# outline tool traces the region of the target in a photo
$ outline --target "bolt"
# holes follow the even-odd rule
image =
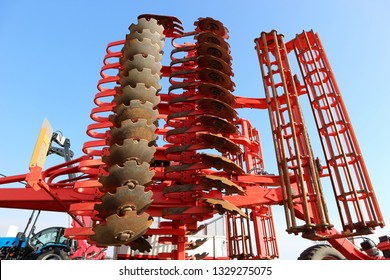
[[[130,189],[134,189],[136,187],[137,183],[137,181],[132,180],[128,180],[122,184],[122,186],[126,186]]]
[[[126,231],[119,232],[116,236],[115,234],[115,239],[122,243],[126,243],[127,242],[134,236],[134,232],[130,230],[126,230]]]
[[[118,216],[122,216],[121,217],[125,215],[127,211],[135,211],[135,206],[133,205],[123,205],[119,207],[118,206],[117,212]]]

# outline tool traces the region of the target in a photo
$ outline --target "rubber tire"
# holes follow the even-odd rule
[[[298,260],[345,260],[346,258],[338,251],[333,247],[327,244],[319,244],[308,248],[304,251],[302,252],[298,258]]]
[[[39,255],[35,258],[38,260],[69,260],[69,256],[68,255],[65,251],[58,248],[48,248],[48,249],[44,251]]]

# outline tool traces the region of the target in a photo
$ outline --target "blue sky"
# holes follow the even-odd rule
[[[312,29],[319,34],[333,70],[350,116],[386,221],[390,223],[390,192],[387,181],[390,153],[388,148],[390,111],[388,107],[390,100],[389,90],[387,85],[390,43],[389,31],[390,27],[390,2],[386,1],[237,1],[101,1],[42,1],[14,0],[16,1],[0,1],[0,126],[2,130],[0,141],[0,173],[8,175],[26,173],[33,148],[43,119],[48,118],[55,130],[61,130],[66,137],[70,138],[75,156],[80,156],[83,143],[89,139],[85,132],[87,125],[92,122],[89,117],[107,43],[125,38],[130,24],[136,22],[138,14],[149,13],[177,16],[182,21],[186,31],[192,30],[194,21],[201,17],[212,17],[221,21],[229,30],[231,51],[236,89],[234,93],[239,96],[264,97],[262,82],[253,40],[262,32],[274,29],[284,34],[286,42],[304,30]],[[281,259],[294,259],[311,243],[298,236],[291,236],[284,232],[285,223],[281,207],[274,207]],[[240,116],[250,120],[261,133],[266,166],[271,173],[276,173],[273,147],[266,111],[239,111]],[[0,236],[5,234],[9,224],[17,225],[22,228],[31,211],[0,209]],[[56,213],[43,213],[39,226],[44,227],[59,223],[67,223],[68,216]],[[379,230],[377,235],[390,234],[389,229]],[[50,159],[45,167],[61,161],[57,159]]]

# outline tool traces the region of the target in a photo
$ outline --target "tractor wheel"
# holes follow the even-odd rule
[[[338,251],[333,247],[329,245],[325,244],[320,244],[310,247],[301,253],[301,254],[298,258],[298,260],[345,260],[345,257]]]
[[[37,260],[68,260],[69,258],[68,254],[65,251],[58,248],[49,248],[48,250],[44,250],[41,254],[36,257]]]

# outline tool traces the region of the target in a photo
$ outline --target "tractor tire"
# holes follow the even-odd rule
[[[68,255],[65,251],[58,248],[48,248],[48,249],[43,251],[43,252],[35,258],[38,260],[69,260],[69,256]]]
[[[338,251],[333,247],[327,244],[319,244],[308,248],[304,251],[302,252],[298,258],[298,260],[345,260],[346,258]]]

